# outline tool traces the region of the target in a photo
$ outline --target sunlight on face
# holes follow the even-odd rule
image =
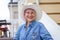
[[[24,18],[27,19],[25,20],[30,22],[36,19],[36,11],[34,9],[28,8],[29,9],[25,9],[24,12]]]

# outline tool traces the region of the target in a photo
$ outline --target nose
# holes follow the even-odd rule
[[[31,12],[30,11],[29,16],[33,16],[33,13]]]

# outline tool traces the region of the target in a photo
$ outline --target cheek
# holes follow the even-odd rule
[[[36,18],[36,15],[33,15],[34,18]]]
[[[33,19],[35,20],[36,18],[36,14]]]

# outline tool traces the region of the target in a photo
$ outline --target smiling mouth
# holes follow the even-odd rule
[[[34,17],[29,17],[27,18],[32,19]]]

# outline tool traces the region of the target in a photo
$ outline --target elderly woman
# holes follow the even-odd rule
[[[22,19],[26,22],[24,24],[19,27],[17,32],[16,33],[15,38],[14,36],[14,40],[53,40],[51,36],[45,27],[41,22],[38,22],[38,21],[41,17],[41,13],[38,5],[34,4],[27,4],[29,5],[24,5],[24,7],[22,9],[21,15]]]

